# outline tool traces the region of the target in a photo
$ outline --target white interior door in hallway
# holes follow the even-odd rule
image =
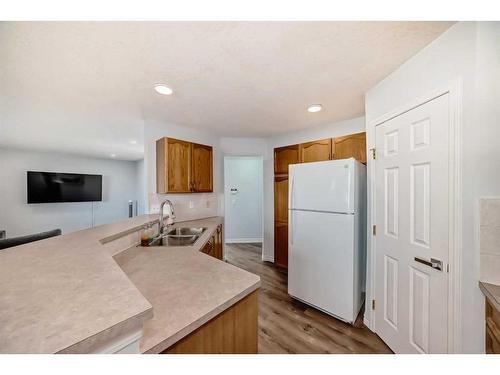
[[[224,158],[225,210],[225,241],[229,243],[249,243],[262,242],[263,234],[263,159],[259,156],[227,156]]]
[[[449,212],[449,116],[449,94],[445,94],[376,126],[376,174],[375,211],[377,230],[375,240],[376,244],[375,297],[376,301],[375,320],[375,332],[397,353],[448,353],[448,304]]]

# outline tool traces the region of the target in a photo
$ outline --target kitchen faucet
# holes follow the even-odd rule
[[[170,210],[170,214],[168,215],[167,216],[167,226],[173,224],[175,219],[174,208],[173,204],[170,200],[166,199],[161,203],[159,211],[158,233],[158,235],[161,235],[163,231],[164,227],[164,208],[165,204],[168,204]]]

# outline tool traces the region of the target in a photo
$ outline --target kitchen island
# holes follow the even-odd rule
[[[244,304],[246,299],[256,300],[256,291],[261,283],[259,277],[200,252],[223,218],[216,217],[175,224],[174,227],[193,226],[208,228],[191,247],[138,247],[140,230],[147,224],[155,224],[157,215],[144,215],[116,223],[100,226],[0,251],[0,353],[160,353],[194,334],[229,309]],[[249,334],[250,340],[254,341],[254,334]]]

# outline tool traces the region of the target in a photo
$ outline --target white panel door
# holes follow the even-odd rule
[[[353,212],[355,206],[354,195],[355,159],[338,160],[289,165],[289,209],[298,209],[340,213]]]
[[[377,231],[375,239],[376,246],[375,331],[396,353],[447,353],[448,320],[447,315],[448,266],[449,182],[448,172],[449,152],[449,95],[443,95],[376,127],[376,148],[377,152],[375,206]]]
[[[349,322],[355,319],[353,310],[354,290],[353,270],[354,264],[354,215],[293,210],[289,212],[289,253],[288,276],[288,291],[290,295]]]

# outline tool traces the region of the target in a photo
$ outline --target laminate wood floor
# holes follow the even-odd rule
[[[361,313],[354,326],[347,324],[311,307],[291,298],[287,293],[287,273],[273,264],[261,260],[261,244],[226,244],[226,261],[236,266],[261,276],[261,287],[259,293],[259,315],[258,319],[259,327],[259,353],[265,354],[282,353],[299,353],[303,354],[320,353],[357,354],[380,353],[392,353],[380,338],[363,325]]]

